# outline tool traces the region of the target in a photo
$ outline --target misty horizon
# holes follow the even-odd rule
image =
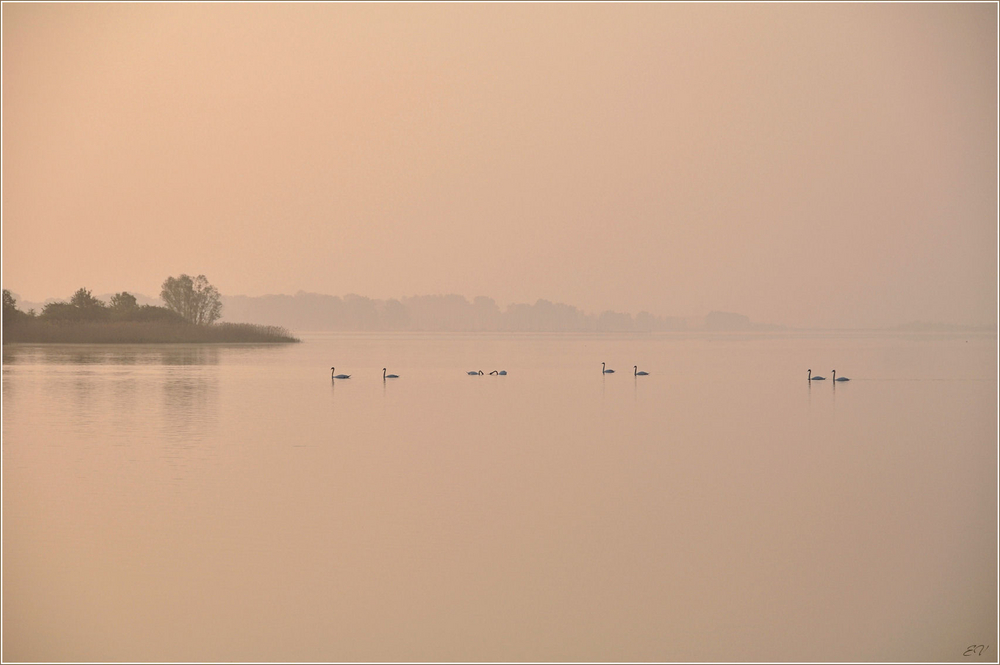
[[[2,107],[3,463],[3,657],[12,662],[942,662],[995,660],[997,645],[998,2],[339,3],[193,3],[2,2]]]
[[[3,282],[32,300],[77,289],[79,280],[99,294],[131,286],[142,293],[181,266],[209,276],[222,293],[356,293],[386,299],[400,293],[487,294],[503,305],[549,299],[593,312],[613,310],[693,317],[712,310],[745,313],[753,319],[799,328],[882,328],[918,321],[997,327],[997,6],[986,4],[401,5],[55,4],[4,4]]]
[[[795,328],[779,322],[760,321],[743,313],[714,310],[692,315],[674,315],[654,314],[644,310],[634,313],[611,309],[598,312],[588,312],[573,305],[540,298],[531,303],[509,303],[503,306],[490,296],[481,295],[470,298],[457,293],[416,295],[382,299],[351,293],[340,295],[315,293],[298,290],[295,294],[222,295],[223,310],[220,321],[290,327],[298,330],[397,331],[570,332],[656,332],[825,330],[821,328]],[[990,331],[991,327],[936,321],[911,320],[875,329],[919,332]],[[40,312],[46,304],[69,301],[69,297],[36,301],[24,300],[18,292],[13,292],[20,310]],[[164,305],[162,298],[129,291],[141,305]],[[114,293],[96,294],[97,299],[107,303]],[[842,330],[866,330],[862,328],[838,328]],[[410,313],[413,308],[424,311]]]

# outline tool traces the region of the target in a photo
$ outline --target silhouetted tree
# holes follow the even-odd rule
[[[111,309],[118,313],[126,314],[138,310],[137,298],[128,292],[121,292],[112,296],[110,302]]]
[[[177,278],[169,277],[163,282],[160,296],[166,304],[168,308],[179,314],[186,320],[192,323],[202,325],[209,325],[221,316],[222,306],[220,293],[216,288],[210,285],[204,275],[200,275],[193,279],[186,274],[182,274]]]
[[[87,319],[89,315],[98,310],[91,308],[81,308],[65,302],[52,302],[44,305],[41,315],[41,319],[52,321],[82,321]]]
[[[2,310],[3,322],[6,324],[18,320],[25,314],[16,308],[16,300],[11,291],[7,289],[2,289]]]
[[[72,296],[69,303],[63,302],[47,303],[42,310],[41,318],[52,321],[94,321],[106,319],[110,311],[103,302],[93,296],[87,288],[80,288]]]
[[[82,287],[73,294],[70,300],[70,305],[84,310],[101,308],[105,307],[104,303],[98,299],[92,296],[90,291]]]

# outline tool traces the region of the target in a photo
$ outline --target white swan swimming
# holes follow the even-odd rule
[[[507,370],[503,370],[499,371],[495,370],[491,372],[490,371],[490,375],[494,375],[503,376],[507,375]]]
[[[811,369],[809,369],[808,372],[808,379],[811,380],[825,380],[825,377],[817,376],[811,376]]]
[[[480,369],[479,371],[468,371],[467,374],[471,376],[476,376],[483,375],[483,373]]]
[[[639,371],[637,370],[637,366],[634,366],[634,376],[645,376],[649,375],[649,373],[645,371]]]
[[[341,374],[337,375],[334,375],[334,367],[331,367],[331,374],[333,379],[349,379],[350,375]]]
[[[832,370],[833,381],[837,382],[841,382],[850,381],[850,379],[846,377],[842,377],[838,378],[836,376],[836,370]]]
[[[613,373],[616,371],[612,369],[605,369],[605,364],[606,363],[602,362],[602,373],[604,374]]]
[[[383,368],[383,378],[384,380],[390,378],[399,378],[399,376],[395,374],[387,375],[386,374],[386,368]]]

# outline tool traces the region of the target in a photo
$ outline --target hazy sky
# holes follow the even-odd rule
[[[203,273],[226,295],[309,292],[387,297],[441,293],[493,296],[502,305],[545,298],[584,308],[688,316],[718,309],[794,326],[884,326],[914,320],[993,325],[997,314],[997,4],[883,4],[438,5],[248,4],[4,4],[3,11],[3,285],[30,300],[68,296],[81,285],[100,293],[124,289],[156,296],[166,275]]]

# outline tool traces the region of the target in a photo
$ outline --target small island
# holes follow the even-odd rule
[[[218,290],[209,284],[204,275],[193,278],[183,274],[176,278],[170,276],[164,281],[160,296],[166,306],[138,305],[136,297],[127,292],[116,293],[108,304],[95,297],[85,288],[78,289],[68,302],[48,303],[40,313],[20,311],[12,293],[4,288],[2,294],[2,343],[73,343],[98,344],[175,343],[291,343],[300,341],[283,328],[245,323],[216,323],[223,309]]]

